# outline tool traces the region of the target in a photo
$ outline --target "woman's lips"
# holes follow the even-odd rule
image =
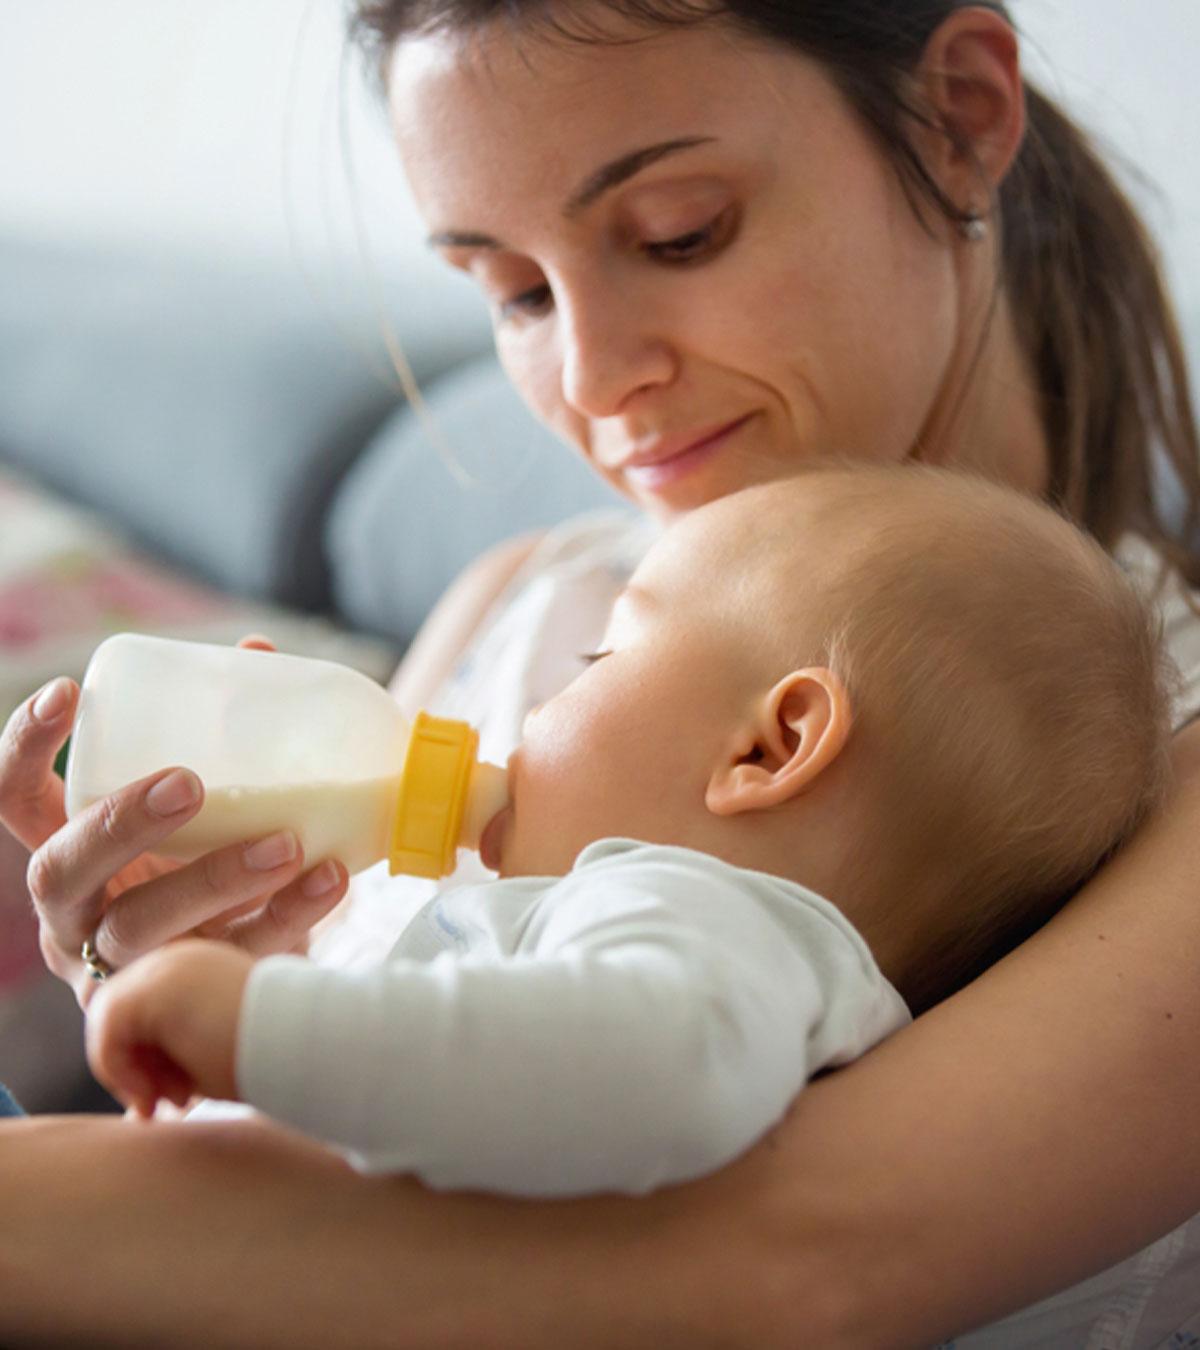
[[[499,871],[501,863],[501,855],[503,835],[511,810],[511,806],[506,806],[494,815],[484,828],[480,840],[478,852],[483,865],[490,870]]]
[[[753,414],[748,414],[710,432],[704,434],[681,449],[673,452],[669,449],[657,459],[636,457],[626,462],[621,470],[628,481],[639,487],[652,491],[670,485],[697,469],[721,448],[729,438],[748,422]]]

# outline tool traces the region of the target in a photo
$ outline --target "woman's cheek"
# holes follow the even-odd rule
[[[510,329],[501,321],[496,330],[496,349],[501,366],[522,399],[539,418],[546,422],[552,409],[552,395],[556,382],[553,378],[544,343],[532,334],[517,327]]]
[[[561,362],[548,323],[544,332],[517,333],[507,336],[501,331],[497,333],[497,352],[502,367],[523,401],[537,419],[569,446],[588,457],[588,433],[586,419],[572,409],[563,398]]]

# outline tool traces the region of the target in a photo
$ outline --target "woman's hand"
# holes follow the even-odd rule
[[[169,941],[189,934],[228,941],[253,955],[305,950],[309,929],[344,896],[348,878],[343,866],[329,860],[306,872],[302,851],[291,833],[219,849],[183,866],[154,855],[153,849],[199,812],[204,789],[196,776],[182,768],[165,769],[126,786],[66,821],[62,784],[52,767],[68,735],[77,709],[79,687],[65,678],[53,681],[14,712],[0,737],[0,823],[32,852],[27,880],[40,923],[40,946],[48,968],[72,987],[83,1007],[96,987],[79,955],[85,939],[92,938],[99,957],[117,969]]]
[[[183,1108],[195,1095],[237,1100],[235,1068],[237,1032],[244,991],[254,963],[252,957],[225,944],[190,939],[149,954],[104,983],[88,1006],[87,1051],[92,1074],[119,1100],[147,1120],[153,1117],[160,1098]]]

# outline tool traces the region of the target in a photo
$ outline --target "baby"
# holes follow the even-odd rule
[[[530,714],[509,767],[511,804],[487,826],[482,853],[503,879],[442,894],[409,925],[386,963],[366,971],[327,970],[294,955],[257,961],[225,945],[188,939],[139,960],[100,988],[89,1012],[88,1049],[95,1074],[140,1114],[196,1093],[243,1101],[341,1148],[362,1170],[414,1172],[430,1184],[537,1195],[646,1190],[719,1168],[776,1123],[809,1076],[852,1059],[970,978],[1038,926],[1159,801],[1168,781],[1169,674],[1154,625],[1132,588],[1101,550],[1043,505],[967,475],[909,467],[820,470],[722,499],[681,519],[653,547],[617,602],[602,645],[573,684]]]

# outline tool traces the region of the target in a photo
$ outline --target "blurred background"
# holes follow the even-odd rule
[[[343,0],[0,0],[0,715],[55,673],[79,674],[99,639],[123,627],[227,642],[248,631],[268,632],[283,649],[338,658],[384,679],[433,600],[470,557],[496,540],[614,499],[525,415],[492,361],[485,313],[471,286],[427,253],[390,147],[383,111],[343,38]],[[1195,358],[1200,347],[1200,5],[1183,0],[1014,0],[1029,70],[1115,153],[1162,246]],[[36,1108],[88,1101],[77,1074],[78,1017],[68,995],[40,979],[19,849],[0,837],[0,1073]],[[381,337],[384,318],[397,332],[435,415],[440,447],[401,398]]]
[[[168,0],[59,0],[51,7],[0,0],[4,39],[0,47],[0,228],[35,231],[61,238],[178,245],[273,259],[289,248],[289,225],[309,262],[351,260],[356,246],[339,140],[339,83],[344,85],[347,129],[357,164],[362,208],[389,273],[430,273],[377,108],[364,89],[356,61],[342,62],[342,0],[207,0],[203,5]],[[1195,72],[1200,50],[1200,10],[1189,0],[1014,0],[1013,13],[1024,35],[1027,67],[1156,185],[1159,193],[1143,192],[1185,300],[1200,303],[1197,251],[1200,246],[1200,139]]]

